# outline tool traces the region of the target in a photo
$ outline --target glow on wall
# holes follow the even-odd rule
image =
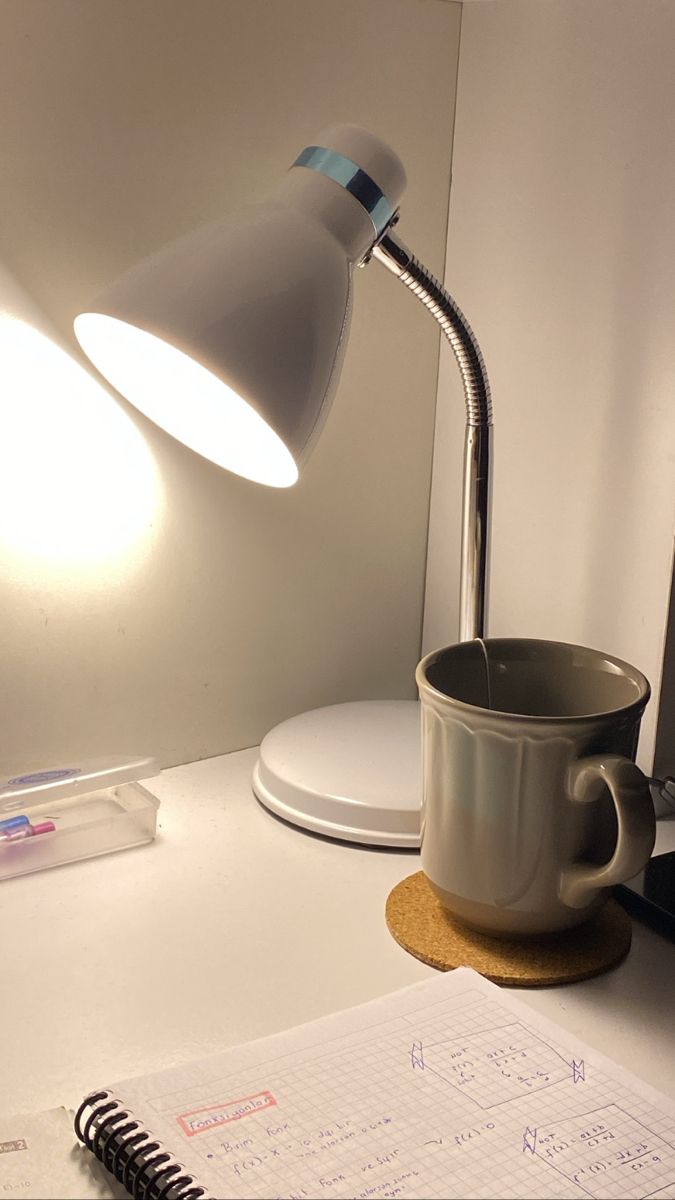
[[[162,493],[154,461],[145,441],[119,403],[66,351],[43,317],[13,278],[0,267],[0,550],[5,558],[5,575],[33,575],[37,569],[64,572],[76,571],[79,578],[90,569],[102,571],[107,563],[117,578],[136,563],[161,519]]]

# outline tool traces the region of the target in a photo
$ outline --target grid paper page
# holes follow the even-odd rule
[[[447,1200],[591,1197],[601,1200],[675,1200],[675,1104],[472,971],[462,968],[373,1002],[193,1064],[119,1084],[114,1092],[218,1200],[241,1197],[265,1200],[384,1200],[387,1196]]]

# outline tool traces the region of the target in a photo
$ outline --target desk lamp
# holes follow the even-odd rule
[[[324,423],[339,379],[350,319],[353,268],[376,260],[385,266],[423,302],[450,343],[461,372],[466,404],[460,580],[460,641],[484,633],[489,513],[491,406],[488,381],[480,349],[464,316],[444,288],[415,258],[395,231],[406,174],[397,155],[377,137],[353,125],[336,125],[301,152],[268,201],[252,208],[237,222],[222,220],[190,233],[150,256],[105,290],[75,321],[75,335],[92,363],[121,394],[152,421],[204,457],[251,480],[277,487],[292,486]],[[371,701],[329,706],[285,721],[264,738],[254,776],[254,791],[266,806],[297,825],[349,840],[400,846],[419,845],[421,790],[418,702]]]

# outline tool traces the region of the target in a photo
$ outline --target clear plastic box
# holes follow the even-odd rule
[[[160,774],[158,763],[152,758],[93,760],[80,767],[61,767],[13,776],[0,782],[0,880],[151,842],[156,835],[158,799],[137,781]]]

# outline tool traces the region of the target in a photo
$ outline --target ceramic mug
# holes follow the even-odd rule
[[[605,901],[612,886],[637,874],[648,861],[655,839],[655,817],[647,780],[634,762],[641,717],[650,695],[649,683],[637,669],[607,654],[563,642],[506,638],[467,641],[432,652],[419,663],[416,675],[422,710],[423,802],[421,863],[430,885],[448,911],[467,925],[497,936],[520,936],[547,933],[581,924]]]

